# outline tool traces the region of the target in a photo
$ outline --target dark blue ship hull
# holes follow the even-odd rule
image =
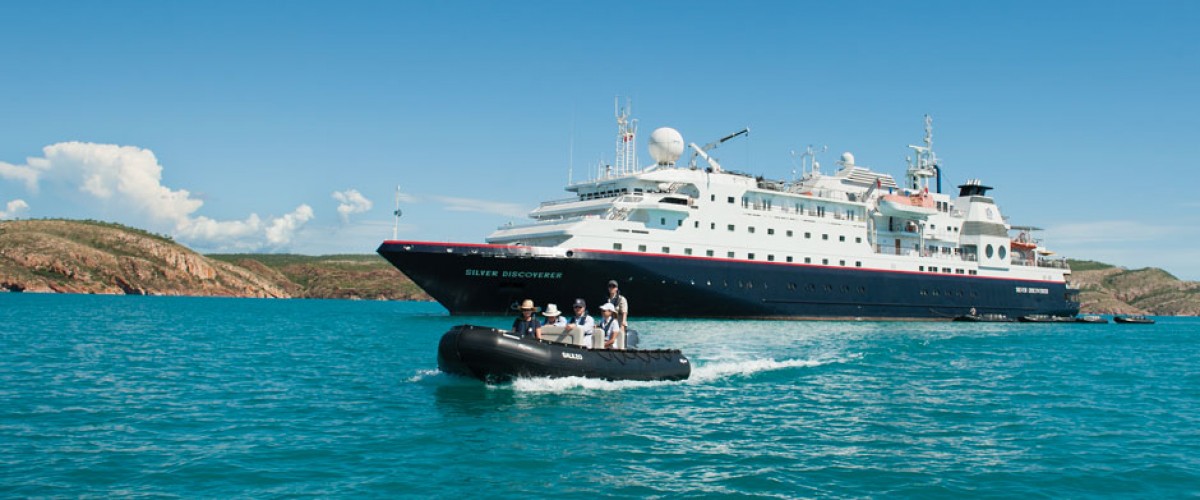
[[[1003,279],[976,276],[905,272],[773,262],[759,262],[621,252],[582,250],[548,252],[535,247],[419,242],[387,241],[377,251],[454,315],[508,315],[519,301],[528,298],[539,304],[568,303],[578,296],[595,303],[606,294],[605,284],[612,278],[620,282],[621,293],[630,299],[632,314],[641,317],[692,317],[796,319],[887,319],[950,320],[959,315],[995,313],[1016,317],[1030,315],[1075,316],[1078,312],[1077,292],[1061,282]]]

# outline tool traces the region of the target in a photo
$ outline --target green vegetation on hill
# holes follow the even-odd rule
[[[1068,259],[1068,263],[1073,272],[1086,271],[1091,271],[1107,269],[1111,269],[1115,267],[1109,264],[1088,260],[1080,260]]]
[[[287,254],[209,254],[210,258],[249,268],[265,268],[280,275],[296,287],[296,296],[314,298],[351,298],[423,300],[431,300],[423,291],[381,257],[375,254],[310,256]]]

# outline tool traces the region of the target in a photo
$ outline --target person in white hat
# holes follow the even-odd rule
[[[599,327],[604,333],[604,347],[609,349],[613,348],[620,349],[624,349],[623,332],[619,323],[616,317],[617,308],[610,303],[606,302],[600,306],[602,317]]]
[[[542,314],[547,317],[546,318],[542,326],[566,326],[566,320],[561,317],[561,313],[555,303],[549,303]]]
[[[519,309],[520,314],[514,321],[512,331],[518,336],[525,338],[532,337],[541,340],[541,324],[539,320],[533,316],[535,309],[533,301],[529,299],[525,299],[521,304]]]

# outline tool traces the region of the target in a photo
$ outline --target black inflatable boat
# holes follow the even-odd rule
[[[516,377],[564,377],[575,376],[614,380],[634,380],[643,381],[688,379],[691,369],[689,360],[678,350],[590,349],[571,344],[516,337],[509,332],[491,328],[460,324],[444,334],[440,342],[438,352],[438,365],[440,370],[447,373],[477,378],[489,382],[500,382]]]

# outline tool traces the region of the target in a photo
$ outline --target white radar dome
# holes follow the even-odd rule
[[[852,153],[848,152],[844,152],[841,156],[841,162],[846,166],[854,166],[854,157]]]
[[[653,131],[649,137],[648,146],[650,154],[657,164],[662,165],[674,164],[682,154],[684,149],[684,143],[681,134],[673,128],[666,127],[662,127]]]

